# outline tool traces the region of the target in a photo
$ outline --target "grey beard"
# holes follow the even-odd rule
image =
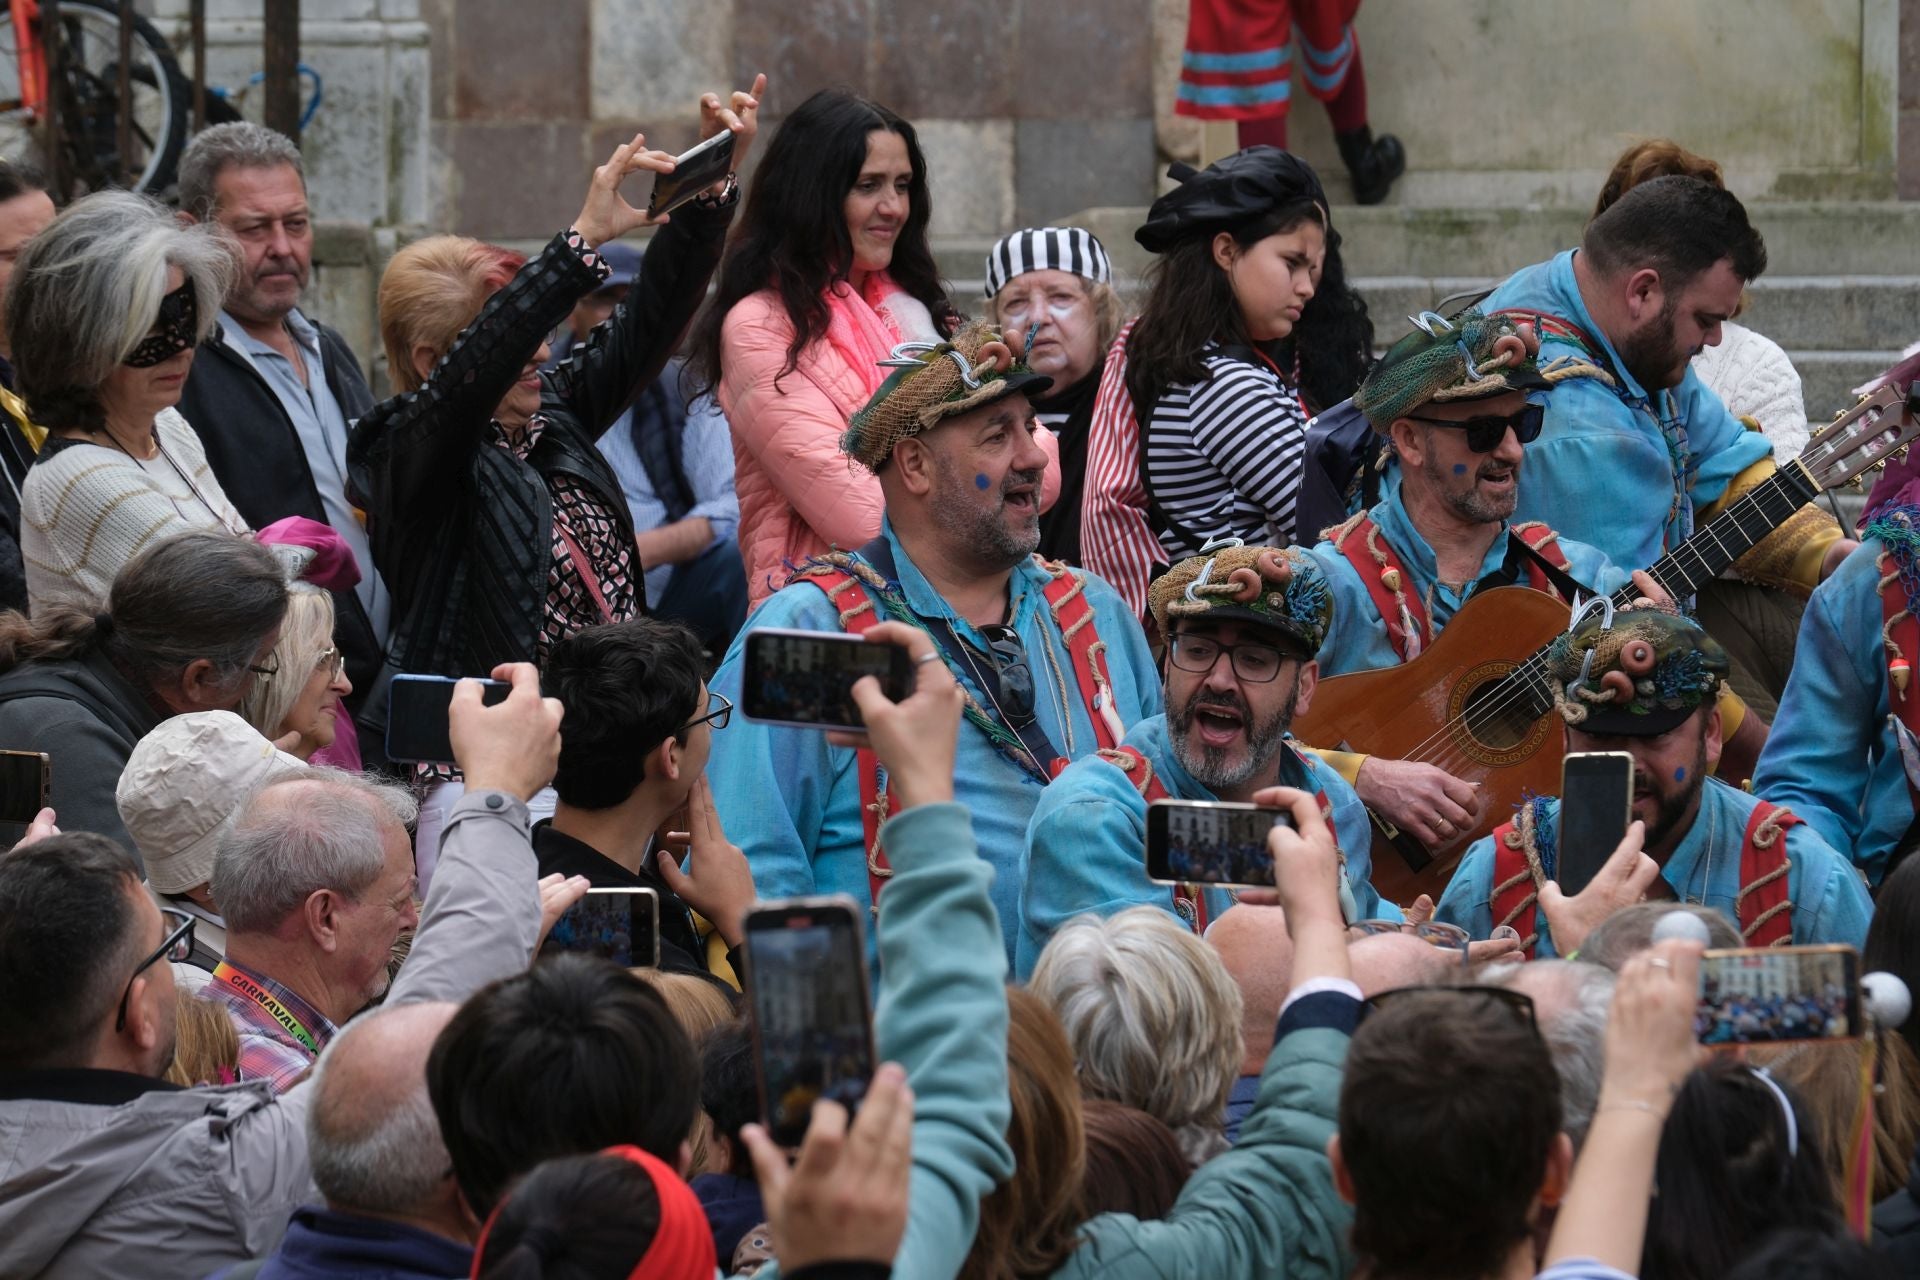
[[[1238,788],[1256,776],[1271,770],[1282,748],[1296,710],[1299,691],[1298,675],[1283,707],[1264,722],[1255,724],[1249,719],[1249,745],[1244,756],[1235,759],[1227,751],[1194,743],[1189,735],[1198,709],[1191,699],[1183,712],[1169,711],[1170,740],[1176,757],[1181,765],[1195,780],[1217,794]]]
[[[931,497],[930,508],[941,528],[979,562],[996,570],[1013,568],[1037,551],[1040,540],[1038,509],[1040,477],[1034,476],[1036,514],[1030,526],[1017,531],[1008,527],[999,510],[979,508],[968,492],[974,486],[951,470],[945,459],[936,455],[934,465],[938,483]],[[1029,482],[1016,474],[1010,478]]]

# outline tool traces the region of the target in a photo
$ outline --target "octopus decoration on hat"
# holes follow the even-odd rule
[[[1546,663],[1556,705],[1566,723],[1596,736],[1656,736],[1677,727],[1703,706],[1712,704],[1728,674],[1727,652],[1694,621],[1676,613],[1650,608],[1615,612],[1598,599],[1576,615],[1572,626],[1547,650]]]
[[[1053,385],[1050,377],[1033,372],[1023,361],[1025,342],[1017,349],[994,327],[980,322],[963,328],[945,343],[902,343],[882,365],[895,370],[853,416],[841,440],[841,451],[876,473],[883,469],[900,440],[934,429],[947,419],[968,413],[1015,394],[1042,393]]]
[[[1149,587],[1149,609],[1164,635],[1176,619],[1242,620],[1280,633],[1299,659],[1314,659],[1332,624],[1333,597],[1317,560],[1301,549],[1245,546],[1236,538],[1209,541],[1199,554],[1173,567]]]

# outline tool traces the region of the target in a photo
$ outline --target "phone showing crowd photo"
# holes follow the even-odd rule
[[[1626,752],[1569,753],[1564,757],[1554,878],[1563,893],[1570,896],[1585,889],[1623,839],[1632,817],[1634,758]]]
[[[1274,881],[1272,858],[1268,848],[1268,836],[1274,825],[1293,825],[1288,811],[1242,803],[1161,800],[1148,805],[1146,854],[1148,878],[1158,881],[1272,888]]]
[[[648,204],[648,215],[657,218],[696,198],[701,192],[723,180],[732,169],[735,135],[730,131],[724,131],[707,139],[676,158],[674,172],[658,174]]]
[[[50,758],[46,753],[6,750],[0,752],[0,850],[10,848],[22,838],[39,811],[50,803]]]
[[[796,1148],[804,1136],[815,1100],[827,1098],[856,1111],[876,1068],[860,910],[850,897],[798,899],[762,904],[747,914],[745,932],[746,978],[762,1118],[776,1143]]]
[[[659,967],[659,901],[656,891],[646,887],[592,889],[558,919],[543,945],[543,952],[578,952],[600,956],[624,967]]]
[[[762,628],[746,635],[741,707],[750,719],[805,728],[864,729],[863,721],[850,690],[863,676],[874,675],[888,698],[899,702],[910,695],[913,682],[912,664],[905,650],[894,644],[869,643],[860,637],[841,633]]]
[[[397,674],[390,682],[386,746],[388,758],[396,762],[453,764],[454,757],[450,739],[449,710],[457,679],[431,675]],[[490,706],[504,701],[512,688],[507,682],[481,678],[483,703]]]
[[[1701,959],[1701,990],[1696,1016],[1696,1035],[1702,1044],[1748,1044],[1827,1039],[1853,1039],[1863,1035],[1858,951],[1842,944],[1809,946],[1706,950]]]

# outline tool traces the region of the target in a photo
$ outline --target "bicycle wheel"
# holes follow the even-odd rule
[[[118,146],[119,6],[94,0],[60,0],[61,75],[48,91],[58,107],[61,169],[66,190],[58,195],[69,198],[113,186],[159,194],[171,184],[186,135],[191,90],[166,42],[148,20],[135,15],[129,73],[132,128],[131,171],[123,182]],[[52,174],[40,120],[30,115],[21,104],[18,52],[10,23],[0,23],[0,157],[25,158]]]

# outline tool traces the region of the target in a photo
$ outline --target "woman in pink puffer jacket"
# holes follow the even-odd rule
[[[880,364],[900,342],[936,342],[950,334],[959,318],[942,287],[928,242],[929,205],[925,164],[912,126],[889,110],[845,91],[825,90],[807,99],[780,126],[755,174],[711,303],[692,346],[697,370],[712,386],[732,428],[740,509],[739,538],[753,607],[784,584],[792,565],[832,548],[855,549],[879,534],[883,505],[879,482],[840,452],[840,435],[888,373]],[[1047,475],[1042,505],[1050,504],[1059,487],[1056,462]],[[1042,432],[1042,445],[1053,458],[1051,433]]]

